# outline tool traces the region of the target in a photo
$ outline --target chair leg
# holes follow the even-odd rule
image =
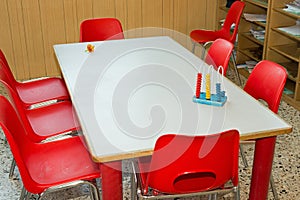
[[[9,179],[12,179],[14,172],[14,171],[16,164],[14,157],[13,160],[12,160],[10,169],[9,174]]]
[[[5,136],[4,140],[4,144],[7,145],[8,143],[7,139],[6,138]]]
[[[193,55],[195,52],[196,43],[195,42],[191,42],[193,43],[192,50]]]
[[[239,186],[237,187],[236,188],[234,192],[234,199],[236,200],[240,200],[240,191]]]
[[[245,155],[244,152],[244,150],[242,144],[239,145],[240,151],[240,153],[243,163],[246,168],[249,166]]]
[[[95,200],[95,198],[92,186],[90,184],[89,186],[89,190],[90,198],[91,200]]]
[[[32,194],[28,192],[27,191],[26,200],[30,200],[30,199],[32,196]]]
[[[208,196],[208,200],[217,200],[217,194],[209,194]]]
[[[280,199],[279,198],[278,195],[274,181],[272,173],[271,172],[270,180],[270,184],[274,198],[276,200]]]
[[[27,195],[27,191],[24,186],[23,186],[20,196],[19,200],[24,200]]]
[[[242,86],[242,84],[239,73],[237,67],[235,58],[233,54],[233,51],[231,55],[232,63],[233,63],[236,76],[238,79],[239,85]]]
[[[131,182],[131,198],[132,200],[136,200],[137,198],[137,181],[135,175],[134,171],[133,173],[132,171],[130,180]]]
[[[210,47],[212,45],[213,41],[209,41],[203,44],[203,49],[201,57],[202,60],[204,60],[206,56],[207,52],[207,51]]]
[[[90,185],[90,187],[92,190],[93,191],[91,195],[91,199],[96,200],[101,200],[99,199],[100,197],[100,196],[96,181],[92,181]]]

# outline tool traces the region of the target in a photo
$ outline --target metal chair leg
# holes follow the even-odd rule
[[[90,184],[91,188],[93,191],[92,195],[92,199],[97,200],[101,200],[98,198],[101,198],[99,192],[98,187],[96,181],[92,181],[94,182],[90,182],[92,183]]]
[[[191,42],[193,43],[192,50],[193,55],[195,52],[196,43],[195,42]]]
[[[271,172],[270,180],[270,184],[274,198],[276,200],[280,199],[279,198],[278,195],[274,181],[272,173]]]
[[[236,200],[240,200],[240,190],[239,185],[237,188],[236,186],[236,191],[234,193],[234,199]]]
[[[217,200],[217,194],[209,194],[208,199],[209,200]]]
[[[90,180],[89,188],[90,192],[90,196],[91,200],[99,200],[100,197],[101,199],[99,192],[97,183],[96,179],[91,181]]]
[[[4,140],[4,144],[7,145],[8,143],[7,139],[6,138],[5,136]]]
[[[31,196],[32,198],[32,193],[27,192],[27,194],[25,200],[30,200]]]
[[[249,166],[245,155],[244,152],[244,150],[242,144],[239,145],[240,151],[240,153],[243,163],[246,168]]]
[[[95,200],[93,189],[91,185],[89,185],[89,192],[90,198],[91,200]]]
[[[27,192],[24,186],[23,186],[20,196],[19,200],[24,200],[27,194]]]
[[[9,174],[9,179],[12,179],[14,172],[14,171],[16,164],[14,157],[13,160],[12,160],[10,169]]]
[[[239,85],[242,86],[242,84],[239,73],[237,67],[235,58],[233,54],[233,51],[231,55],[232,63],[233,63],[236,76],[238,79]]]

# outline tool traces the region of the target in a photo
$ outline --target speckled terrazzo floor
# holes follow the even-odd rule
[[[276,149],[273,166],[273,175],[279,197],[279,199],[286,200],[293,200],[300,199],[300,112],[282,101],[281,103],[278,114],[284,119],[293,126],[293,131],[291,134],[279,136],[277,140]],[[12,157],[8,146],[4,141],[4,135],[0,132],[0,200],[5,200],[18,199],[21,191],[22,183],[18,171],[16,170],[13,180],[8,179],[8,173]],[[88,194],[88,188],[82,186],[57,193],[52,195],[48,195],[47,198],[52,200],[57,199],[75,199],[82,200],[89,199]],[[240,180],[241,198],[242,200],[247,199],[248,195],[251,173],[251,167],[245,168],[242,162],[240,162]],[[129,174],[124,173],[123,183],[124,185],[124,199],[130,199],[130,191]],[[253,144],[244,146],[248,162],[250,165],[253,157]],[[270,190],[268,199],[273,199],[273,196]],[[221,199],[229,199],[229,196],[227,196]],[[128,162],[124,162],[124,166],[127,166]],[[229,71],[229,77],[232,72]]]

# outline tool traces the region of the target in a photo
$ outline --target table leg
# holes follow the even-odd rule
[[[122,186],[122,162],[120,161],[115,161],[117,162],[102,163],[100,166],[102,177],[102,199],[105,200],[121,200],[123,199]]]
[[[269,137],[267,138],[263,138],[256,140],[255,146],[254,157],[252,172],[252,177],[251,182],[249,199],[252,200],[266,200],[268,195],[268,191],[271,171],[272,171],[272,166],[275,148],[276,141],[276,137]]]

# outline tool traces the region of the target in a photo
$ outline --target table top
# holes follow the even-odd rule
[[[161,134],[173,133],[193,135],[209,134],[231,129],[237,129],[240,133],[241,140],[254,139],[288,133],[292,131],[292,127],[229,80],[225,78],[208,66],[200,59],[171,38],[163,36],[157,37],[141,38],[98,42],[63,44],[53,45],[59,63],[89,149],[93,158],[97,162],[105,162],[147,155],[151,154],[156,140]],[[202,73],[204,80],[206,74],[210,73],[211,85],[214,86],[216,82],[221,82],[221,88],[226,91],[227,101],[224,106],[220,107],[195,103],[191,100],[195,93],[197,73]],[[94,52],[86,52],[87,43],[95,46]],[[211,93],[216,92],[212,86]],[[201,91],[205,91],[204,84]]]

